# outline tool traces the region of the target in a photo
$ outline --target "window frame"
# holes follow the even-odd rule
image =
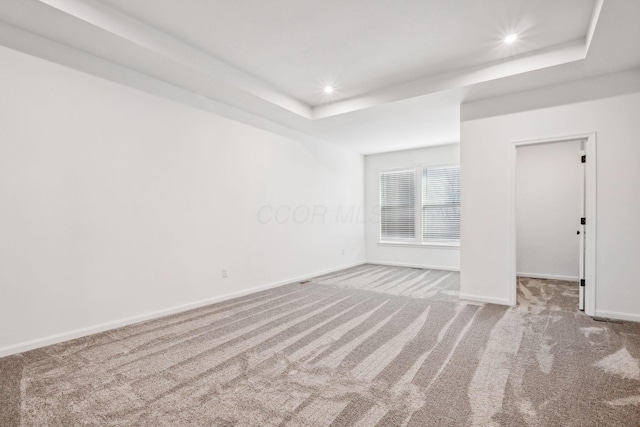
[[[460,240],[455,241],[447,240],[423,240],[423,196],[422,175],[424,169],[431,169],[453,167],[460,167],[460,163],[447,162],[449,163],[428,164],[424,164],[386,169],[380,169],[378,172],[378,182],[377,180],[379,202],[378,211],[380,220],[378,226],[378,246],[413,247],[432,248],[455,249],[460,249]],[[382,194],[380,185],[382,174],[414,170],[414,207],[415,235],[413,239],[382,239]]]

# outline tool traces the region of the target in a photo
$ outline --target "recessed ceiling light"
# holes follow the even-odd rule
[[[519,35],[515,33],[507,35],[504,39],[504,43],[509,44],[513,43],[517,40],[518,36]]]
[[[324,92],[327,94],[330,94],[334,92],[334,88],[331,86],[327,86],[324,88]]]

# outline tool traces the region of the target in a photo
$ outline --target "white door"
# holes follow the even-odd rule
[[[585,225],[586,221],[585,214],[585,181],[586,177],[585,172],[585,153],[584,148],[585,142],[582,142],[581,147],[582,145],[581,157],[580,180],[581,184],[580,193],[580,218],[578,218],[579,224],[578,230],[579,246],[579,309],[584,312],[585,306],[585,244],[586,236],[585,232],[586,228]]]

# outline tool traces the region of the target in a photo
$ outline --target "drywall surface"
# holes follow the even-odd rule
[[[596,314],[640,320],[640,287],[637,282],[640,275],[640,225],[637,220],[640,216],[640,169],[637,164],[640,157],[640,93],[628,95],[462,122],[461,127],[461,188],[462,194],[461,293],[496,302],[507,303],[512,280],[510,276],[509,206],[511,189],[509,180],[511,145],[513,141],[540,139],[597,132],[597,208]]]
[[[527,277],[553,278],[561,280],[579,280],[579,237],[576,233],[579,227],[581,193],[583,185],[584,169],[580,161],[581,141],[567,142],[520,146],[517,150],[515,183],[516,195],[516,257],[518,274]]]
[[[364,224],[354,213],[363,209],[364,157],[329,144],[300,142],[194,109],[5,48],[0,48],[0,325],[0,354],[20,350],[112,325],[246,291],[259,287],[364,261]],[[229,277],[221,277],[225,268]]]
[[[412,245],[390,244],[380,244],[379,191],[379,175],[380,171],[409,167],[459,164],[459,143],[418,149],[385,153],[365,156],[365,170],[366,239],[366,261],[388,264],[412,266],[428,268],[437,268],[459,270],[459,248],[447,248]]]

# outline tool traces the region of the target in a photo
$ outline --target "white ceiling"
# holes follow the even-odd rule
[[[164,0],[102,0],[120,11],[233,66],[246,71],[293,97],[311,105],[362,95],[390,86],[577,40],[585,37],[596,0],[485,0],[481,1],[421,0],[388,1],[354,0],[279,1],[249,0],[186,1]],[[502,37],[512,32],[521,33],[521,42],[510,46],[503,45]],[[324,85],[333,85],[338,90],[329,97],[322,92]]]
[[[333,142],[365,154],[453,142],[459,140],[459,107],[461,103],[600,75],[640,66],[640,0],[408,0],[397,2],[362,0],[233,0],[101,0],[1,0],[0,5],[0,44],[67,65],[204,109],[230,111],[229,116],[290,135]],[[507,47],[500,40],[511,31],[522,35],[516,44]],[[323,85],[334,85],[337,91],[330,97],[322,93]]]

